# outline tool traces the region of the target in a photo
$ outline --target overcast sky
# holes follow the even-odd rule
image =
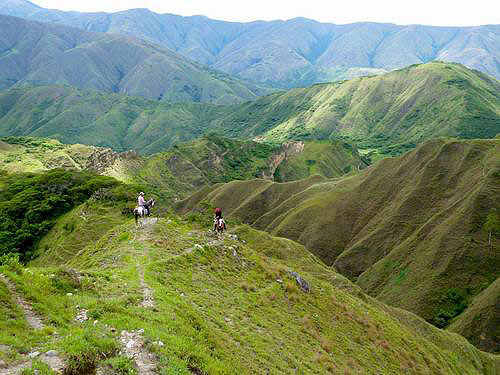
[[[386,22],[401,24],[423,24],[441,26],[467,26],[500,23],[500,0],[474,0],[470,1],[450,0],[347,0],[340,1],[330,0],[247,0],[243,1],[233,0],[32,0],[32,2],[43,7],[65,10],[92,11],[104,11],[111,12],[134,8],[148,8],[159,13],[172,13],[186,16],[193,15],[204,15],[212,18],[231,21],[242,21],[284,19],[288,19],[296,17],[305,17],[320,21],[340,24],[363,21]]]

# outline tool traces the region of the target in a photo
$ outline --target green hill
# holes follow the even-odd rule
[[[88,202],[65,215],[48,234],[38,260],[26,268],[11,260],[0,268],[5,277],[0,282],[0,343],[3,349],[0,358],[7,369],[27,367],[30,374],[47,372],[48,350],[55,350],[64,367],[64,373],[118,373],[144,373],[155,371],[165,374],[250,374],[263,372],[273,374],[301,373],[388,374],[496,374],[500,367],[498,356],[480,352],[459,335],[437,329],[410,313],[389,307],[365,295],[346,279],[324,265],[299,244],[242,226],[222,238],[206,233],[207,229],[172,216],[145,223],[145,227],[137,228],[130,217],[121,216],[110,202],[102,200],[98,202]],[[20,296],[30,302],[44,328],[32,329],[13,300]],[[295,272],[309,284],[309,292],[302,290],[291,272]],[[27,354],[35,349],[43,354],[31,363]],[[105,233],[97,223],[115,221]],[[75,245],[73,239],[79,235],[79,246],[70,251],[63,244]]]
[[[92,33],[69,27],[36,22],[0,15],[0,51],[0,90],[14,86],[63,84],[85,89],[89,89],[140,96],[157,100],[161,99],[180,102],[206,102],[224,104],[246,101],[256,98],[256,94],[267,92],[255,85],[235,79],[223,73],[202,66],[159,46],[136,38],[100,33]]]
[[[40,21],[68,25],[87,30],[135,36],[158,44],[198,62],[242,78],[288,88],[378,73],[407,66],[411,64],[441,60],[461,63],[500,79],[500,69],[498,64],[500,32],[500,25],[489,25],[470,27],[443,27],[419,25],[401,25],[363,22],[341,25],[322,23],[301,17],[289,20],[261,21],[242,23],[220,21],[201,16],[184,17],[171,14],[158,14],[146,9],[132,9],[115,13],[91,13],[67,12],[51,9],[46,9],[24,0],[0,0],[0,13]]]
[[[269,144],[225,138],[214,133],[192,141],[177,144],[167,151],[144,157],[132,151],[124,152],[115,152],[108,148],[82,145],[65,145],[55,140],[24,137],[7,137],[0,141],[0,162],[2,169],[10,173],[19,172],[41,172],[57,168],[80,171],[89,171],[115,178],[124,183],[140,183],[150,192],[157,196],[178,198],[215,183],[252,179],[257,177],[280,181],[290,181],[317,174],[327,177],[336,177],[364,168],[367,164],[354,147],[344,142],[290,142],[283,145]]]
[[[500,296],[500,277],[495,282],[491,283],[489,287],[476,296],[472,301],[469,308],[462,314],[450,325],[449,330],[460,334],[466,338],[480,349],[500,353],[500,315],[498,307]]]
[[[221,206],[229,217],[237,218],[259,229],[300,242],[323,260],[353,280],[370,294],[385,302],[414,312],[437,325],[445,327],[470,304],[475,297],[498,277],[498,251],[500,238],[494,236],[491,250],[488,244],[488,234],[483,228],[489,213],[493,210],[500,211],[500,142],[496,139],[462,141],[432,140],[401,157],[384,159],[356,175],[332,180],[311,179],[281,184],[261,180],[237,181],[203,190],[177,205],[181,212],[188,212],[195,206]]]
[[[215,131],[227,136],[248,139],[254,138],[280,143],[292,140],[344,140],[357,145],[363,153],[375,159],[385,156],[398,155],[429,139],[440,136],[449,136],[461,138],[494,138],[500,131],[500,82],[456,64],[429,63],[375,77],[354,79],[340,83],[319,85],[266,96],[256,101],[237,105],[221,106],[198,103],[168,103],[121,95],[78,90],[70,87],[52,86],[12,89],[0,92],[0,136],[28,136],[56,138],[65,143],[80,143],[112,148],[116,151],[135,150],[143,154],[150,154],[164,150],[177,143],[187,141]]]
[[[255,102],[247,103],[235,108],[232,113],[218,121],[231,134],[250,137],[258,136],[267,140],[277,141],[313,138],[325,139],[330,138],[348,139],[369,150],[376,149],[385,154],[397,154],[414,147],[422,141],[440,136],[451,136],[463,138],[494,138],[500,131],[500,83],[496,80],[457,64],[431,63],[415,66],[375,77],[359,78],[339,83],[316,85],[309,88],[297,89],[264,97]]]
[[[200,136],[210,129],[210,121],[224,112],[224,107],[191,103],[176,103],[160,102],[143,98],[92,91],[83,91],[65,86],[41,86],[43,87],[16,88],[0,92],[0,136],[27,136],[53,138],[68,144],[78,143],[111,148],[116,151],[136,150],[143,154],[150,154],[164,150],[176,143],[187,141]]]

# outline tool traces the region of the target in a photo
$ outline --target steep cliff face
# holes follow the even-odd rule
[[[262,176],[265,180],[266,179],[274,180],[276,171],[285,160],[294,155],[299,154],[304,150],[305,143],[302,141],[291,141],[283,144],[281,148],[278,152],[273,154],[270,158],[269,163],[269,168],[267,171],[263,171]]]
[[[100,173],[104,172],[111,167],[113,167],[117,162],[130,161],[134,161],[139,159],[139,155],[135,151],[115,152],[108,148],[103,149],[99,148],[96,148],[86,161],[84,168],[90,170],[94,170]]]

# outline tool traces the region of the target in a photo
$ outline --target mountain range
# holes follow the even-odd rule
[[[135,9],[114,13],[91,13],[69,12],[45,9],[25,0],[1,0],[0,13],[40,21],[68,25],[90,31],[107,32],[142,38],[163,46],[192,60],[246,80],[264,83],[282,88],[287,88],[322,82],[355,77],[360,75],[375,74],[415,64],[438,60],[461,63],[500,79],[500,25],[488,25],[473,27],[441,27],[418,25],[398,25],[363,22],[343,25],[323,23],[301,18],[284,21],[260,21],[241,23],[213,20],[203,16],[184,17],[171,14],[157,14],[146,9]]]
[[[158,100],[206,102],[225,104],[250,100],[256,98],[256,93],[267,92],[252,84],[248,84],[224,74],[197,64],[167,49],[141,39],[110,34],[87,32],[71,27],[28,21],[17,17],[0,16],[0,90],[14,86],[56,84],[64,84],[79,88],[141,96]]]
[[[190,140],[214,131],[228,136],[282,143],[292,140],[342,140],[356,144],[370,154],[374,160],[383,156],[400,154],[431,138],[442,136],[465,138],[494,138],[500,131],[500,82],[484,74],[456,64],[434,62],[413,66],[379,76],[361,78],[330,84],[320,84],[307,88],[272,94],[250,102],[225,106],[200,103],[175,103],[94,91],[84,91],[65,86],[18,87],[0,92],[0,136],[30,136],[55,138],[65,143],[80,143],[112,148],[116,151],[136,150],[142,154],[150,154],[162,151],[177,143]]]
[[[135,9],[114,13],[83,13],[44,9],[26,0],[0,0],[0,374],[8,374],[227,374],[498,374],[500,370],[500,256],[500,25],[452,27],[366,23],[334,25],[301,18],[286,21],[224,22],[200,16],[186,17]],[[150,217],[133,219],[139,191],[156,200]],[[214,207],[222,207],[229,232],[220,234],[212,232]]]

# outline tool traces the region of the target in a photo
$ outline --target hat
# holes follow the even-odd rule
[[[144,195],[144,192],[140,192],[139,195]]]

